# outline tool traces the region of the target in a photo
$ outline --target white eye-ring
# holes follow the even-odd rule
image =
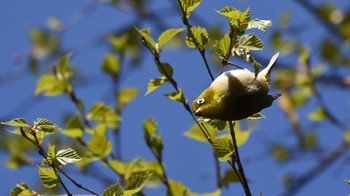
[[[204,98],[199,99],[197,100],[197,104],[201,105],[205,102]]]

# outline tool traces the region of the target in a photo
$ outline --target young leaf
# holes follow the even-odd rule
[[[106,189],[104,191],[102,194],[102,196],[124,196],[124,191],[119,182],[118,180],[116,183],[117,184],[112,185]]]
[[[16,119],[11,119],[13,120],[5,122],[1,122],[1,124],[10,126],[23,127],[30,127],[24,118],[14,118]]]
[[[149,81],[151,82],[148,83],[147,91],[145,95],[147,95],[155,90],[161,86],[166,82],[167,82],[167,79],[164,77],[159,77],[161,78],[157,78]]]
[[[138,172],[131,175],[125,182],[125,190],[124,194],[127,195],[132,195],[138,193],[144,187],[151,176],[152,174],[152,172],[145,171],[143,172]]]
[[[48,152],[47,159],[44,159],[42,162],[42,164],[50,165],[50,164],[54,163],[55,159],[55,145],[52,145],[48,144]]]
[[[151,50],[156,50],[156,43],[150,35],[150,29],[143,29],[139,30],[139,29],[135,27],[136,29],[148,45],[150,46]]]
[[[216,53],[221,57],[226,57],[229,52],[231,52],[230,45],[230,38],[229,34],[225,34],[219,41],[215,41],[215,44],[214,42],[213,47]]]
[[[45,92],[45,96],[55,96],[66,92],[67,90],[67,86],[65,82],[57,79],[55,76],[49,75],[43,75],[39,80],[35,91],[35,95],[37,95],[43,92]]]
[[[233,182],[234,183],[238,183],[240,182],[239,177],[232,169],[228,169],[230,170],[226,170],[225,174],[222,178],[221,180],[221,184],[226,187],[228,187],[229,184]]]
[[[30,196],[34,195],[26,183],[20,182],[11,190],[10,196]]]
[[[274,155],[275,160],[279,162],[283,162],[287,161],[290,157],[290,153],[287,147],[284,146],[280,144],[274,144],[271,146],[271,150],[273,157]]]
[[[97,135],[93,135],[93,136],[90,140],[87,146],[87,147],[93,154],[95,156],[99,157],[103,157],[111,153],[112,149],[112,144],[107,138],[96,134]]]
[[[258,29],[265,33],[266,32],[266,28],[270,27],[271,25],[272,27],[272,23],[271,20],[265,20],[257,19],[258,18],[254,19],[248,22],[248,26],[247,29],[257,28]]]
[[[108,162],[108,166],[110,166],[115,172],[119,174],[124,175],[126,174],[126,164],[125,164],[122,162],[118,160],[114,159],[109,161]]]
[[[97,121],[105,124],[109,127],[112,128],[116,128],[119,126],[118,124],[121,119],[119,115],[111,108],[109,106],[102,102],[97,102],[99,103],[95,103],[91,108],[90,111],[87,115],[87,117],[88,119]]]
[[[118,105],[121,109],[125,107],[124,106],[134,100],[139,94],[140,90],[136,88],[132,88],[126,87],[122,89],[118,92],[117,98],[118,100]]]
[[[241,36],[238,42],[238,46],[241,48],[243,48],[249,51],[250,50],[262,50],[263,46],[263,44],[262,42],[255,34],[251,33],[249,34],[248,34]]]
[[[210,40],[209,37],[207,30],[205,28],[197,27],[192,26],[190,29],[189,28],[187,34],[186,39],[186,43],[189,48],[197,48],[203,50],[205,49]]]
[[[170,64],[166,63],[162,63],[160,64],[156,63],[159,73],[161,73],[164,77],[168,77],[172,78],[173,76],[173,71],[174,73],[173,69]]]
[[[69,61],[71,54],[72,53],[69,53],[60,58],[58,63],[57,70],[58,77],[64,79],[68,79],[69,76],[67,75],[68,71]]]
[[[229,160],[230,160],[232,153],[234,153],[233,144],[231,138],[217,138],[219,139],[214,139],[212,140],[215,153],[219,160],[225,162]]]
[[[202,142],[208,142],[207,138],[205,136],[196,123],[194,123],[194,125],[188,131],[184,133],[184,135],[192,139]],[[218,132],[219,131],[212,126],[206,123],[203,123],[207,131],[211,138],[215,138]]]
[[[145,133],[146,138],[149,138],[155,136],[158,130],[158,126],[155,120],[151,117],[150,117],[146,119],[143,124],[143,128]]]
[[[38,118],[34,123],[34,124],[37,128],[38,129],[41,131],[49,133],[52,133],[58,130],[59,128],[59,127],[49,120],[47,119],[42,118]]]
[[[83,127],[80,116],[78,113],[77,115],[75,115],[67,122],[67,126],[66,129],[60,131],[60,133],[61,133],[70,137],[75,138],[81,138],[83,135]]]
[[[346,130],[343,135],[343,136],[345,140],[348,145],[350,144],[350,129],[348,130]]]
[[[182,196],[186,196],[190,194],[190,193],[186,186],[180,182],[178,182],[174,181],[170,179],[168,180],[169,186],[169,187],[167,191],[167,196],[173,196],[177,195]]]
[[[183,10],[182,10],[185,14],[187,18],[188,18],[191,12],[199,6],[202,0],[180,0],[180,3]]]
[[[56,160],[61,164],[59,165],[63,165],[63,166],[69,163],[73,163],[82,160],[82,159],[73,149],[69,148],[67,149],[59,150],[56,154]]]
[[[184,28],[179,28],[177,29],[170,29],[165,31],[160,35],[158,39],[158,43],[159,51],[161,51],[163,46],[169,41],[177,34],[184,30]]]
[[[316,121],[320,121],[325,119],[327,116],[327,114],[324,108],[322,107],[320,107],[318,108],[312,112],[308,114],[310,115],[308,116],[310,120]]]
[[[181,88],[179,88],[179,92],[172,92],[164,95],[167,97],[172,100],[182,103],[185,103],[186,102],[183,92]]]
[[[259,113],[255,113],[257,114],[254,114],[250,116],[247,118],[245,119],[250,120],[255,120],[259,119],[266,118],[263,114]]]
[[[38,165],[39,175],[39,176],[43,184],[46,188],[52,188],[56,186],[58,182],[58,178],[53,168],[47,168],[39,167]]]
[[[107,53],[105,56],[101,65],[101,69],[106,73],[112,76],[117,76],[119,74],[120,68],[120,62],[118,58],[113,54],[111,53]]]

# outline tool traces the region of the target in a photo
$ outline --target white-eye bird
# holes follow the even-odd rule
[[[272,95],[267,94],[270,87],[269,82],[271,70],[279,56],[279,51],[271,59],[267,67],[258,73],[256,78],[255,74],[249,70],[244,68],[224,72],[213,81],[209,87],[205,90],[193,101],[192,106],[193,112],[196,116],[200,116],[212,119],[227,120],[239,120],[244,119],[272,105],[272,102],[280,96],[280,94]]]

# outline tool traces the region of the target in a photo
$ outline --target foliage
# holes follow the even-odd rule
[[[249,189],[250,180],[255,181],[253,176],[245,176],[243,169],[248,170],[240,152],[243,145],[254,145],[250,141],[255,135],[255,123],[266,116],[258,112],[242,122],[228,122],[198,119],[193,116],[189,99],[192,90],[185,81],[185,76],[194,81],[213,80],[216,66],[209,66],[215,63],[223,70],[233,61],[245,60],[257,74],[266,60],[260,55],[263,49],[270,46],[289,57],[290,63],[279,62],[271,86],[283,94],[279,99],[279,106],[291,128],[288,134],[275,134],[277,130],[282,131],[286,126],[274,121],[274,117],[267,115],[265,120],[273,122],[273,127],[262,127],[263,131],[271,131],[273,136],[264,153],[264,157],[269,157],[281,167],[285,164],[292,165],[307,159],[305,155],[312,155],[315,165],[296,172],[285,172],[285,193],[293,195],[311,181],[330,165],[345,154],[350,144],[350,130],[342,113],[337,110],[339,103],[326,97],[330,86],[338,92],[349,86],[348,70],[350,63],[348,52],[350,36],[350,14],[331,3],[312,4],[308,2],[297,2],[307,8],[318,21],[317,25],[322,25],[331,34],[312,42],[299,37],[299,32],[308,30],[307,25],[293,24],[293,17],[290,12],[282,15],[278,24],[274,22],[274,28],[271,33],[272,21],[252,17],[255,11],[247,7],[244,11],[228,6],[218,10],[212,10],[225,24],[225,28],[209,24],[206,17],[198,19],[197,14],[203,14],[200,6],[206,6],[206,2],[199,0],[178,0],[176,10],[168,13],[163,10],[153,11],[146,1],[139,0],[127,1],[96,1],[92,7],[104,4],[135,14],[137,20],[118,30],[104,34],[92,43],[105,43],[109,48],[104,54],[98,67],[103,78],[109,78],[110,84],[105,97],[91,102],[90,95],[95,96],[95,91],[87,95],[82,88],[105,80],[84,74],[89,69],[76,64],[76,56],[83,51],[79,46],[67,50],[63,44],[64,34],[74,22],[64,22],[54,17],[49,19],[47,28],[33,27],[29,29],[29,37],[31,48],[26,57],[28,64],[25,69],[38,78],[34,94],[37,98],[66,99],[62,105],[73,107],[74,113],[65,116],[63,121],[38,118],[30,124],[26,112],[28,104],[22,105],[18,116],[25,116],[11,119],[12,115],[4,116],[1,123],[7,131],[1,133],[2,142],[1,146],[8,155],[6,166],[14,170],[27,165],[36,165],[38,181],[47,189],[34,190],[23,182],[18,182],[11,191],[10,195],[34,195],[51,193],[57,190],[71,196],[73,187],[80,191],[95,195],[144,195],[150,191],[149,186],[165,187],[164,195],[195,195],[217,196],[222,194],[224,189],[234,184],[241,186],[246,195],[257,192]],[[184,108],[181,113],[193,120],[193,124],[183,135],[202,146],[206,145],[210,147],[206,154],[215,155],[215,177],[211,176],[215,188],[205,193],[195,193],[183,182],[175,180],[166,166],[171,156],[167,150],[173,147],[166,136],[180,122],[172,117],[172,125],[168,126],[152,117],[145,119],[140,130],[131,130],[123,125],[124,119],[130,118],[124,110],[138,101],[139,94],[144,91],[147,99],[153,99],[158,96],[158,92],[173,102],[166,102],[156,105],[176,103],[178,108]],[[123,134],[131,131],[144,139],[144,143],[153,156],[152,161],[144,154],[125,161],[121,154],[130,150],[124,147],[126,142],[134,146],[141,145],[139,141],[125,141]],[[146,62],[147,66],[141,69],[156,70],[156,76],[147,76],[146,84],[142,84],[142,88],[126,86],[128,74],[135,74],[141,62]],[[175,52],[166,50],[176,48],[182,53],[196,51],[203,61],[180,65],[172,56]],[[82,175],[89,174],[102,183],[105,189],[97,193],[94,187],[86,187],[72,176],[73,170]],[[206,70],[210,78],[198,78],[199,71],[182,73],[181,67],[191,66],[202,63],[205,67],[194,68]],[[175,27],[163,14],[177,13],[176,17],[183,22],[184,27]],[[52,105],[45,111],[38,111],[41,115],[48,116],[56,111],[61,105]],[[324,127],[332,129],[332,136],[338,137],[335,143],[323,135]],[[152,113],[139,106],[136,112]],[[270,38],[270,43],[263,43],[262,35]],[[145,54],[150,55],[153,60],[154,68],[151,64]],[[253,154],[243,154],[244,157],[255,158]],[[100,169],[111,172],[106,176]],[[140,28],[146,24],[151,28]],[[342,134],[335,134],[337,128]],[[89,8],[81,13],[89,12]],[[23,89],[15,89],[21,93]]]

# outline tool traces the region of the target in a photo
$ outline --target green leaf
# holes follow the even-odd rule
[[[61,164],[59,165],[63,165],[63,166],[67,164],[76,162],[82,160],[82,159],[77,153],[77,152],[70,148],[66,149],[60,150],[56,153],[56,160]]]
[[[279,144],[273,144],[271,148],[272,155],[273,155],[276,161],[280,162],[284,162],[288,160],[289,160],[290,156],[290,152],[289,152],[288,148],[283,145]]]
[[[92,152],[94,156],[101,157],[103,157],[111,153],[112,149],[112,144],[106,137],[102,136],[95,134],[97,135],[93,135],[93,136],[90,140],[87,146],[88,149]]]
[[[184,28],[178,28],[176,29],[169,29],[165,31],[160,35],[158,39],[158,43],[159,51],[161,51],[163,46],[169,41],[177,34],[184,30]]]
[[[168,78],[166,77],[172,78],[173,76],[173,71],[174,73],[173,69],[170,64],[166,63],[160,63],[162,64],[156,63],[159,73],[161,73],[164,77]]]
[[[102,194],[102,196],[124,196],[124,191],[119,182],[118,180],[116,183],[117,184],[112,185],[106,189],[104,191]]]
[[[202,0],[180,0],[181,7],[184,9],[182,11],[185,13],[186,17],[187,18],[188,18],[191,12],[199,6]]]
[[[224,16],[226,16],[229,22],[231,27],[234,31],[239,33],[239,35],[242,35],[247,28],[248,27],[248,23],[250,20],[250,10],[249,6],[245,12],[242,12],[232,7],[226,7],[216,12]]]
[[[48,165],[52,165],[50,164],[54,163],[56,157],[55,156],[56,152],[55,154],[55,145],[52,145],[48,144],[48,152],[47,159],[44,159],[42,162],[43,166],[44,164]]]
[[[106,73],[112,76],[117,76],[119,74],[120,68],[120,62],[118,58],[113,54],[109,52],[109,53],[106,54],[103,60],[101,65],[101,69]]]
[[[67,122],[67,126],[66,129],[60,131],[60,133],[61,133],[70,137],[75,138],[81,138],[83,135],[83,125],[81,121],[80,115],[78,114],[76,115],[75,115]]]
[[[39,176],[43,184],[46,188],[52,188],[56,186],[59,181],[57,176],[55,172],[52,168],[48,168],[40,167],[38,165],[39,175]]]
[[[109,166],[117,173],[123,175],[125,175],[126,171],[126,164],[125,164],[122,162],[118,160],[114,159],[109,161],[108,162],[108,166]]]
[[[143,124],[143,127],[146,138],[149,138],[155,136],[158,130],[158,126],[155,120],[151,117],[150,117],[146,119]]]
[[[38,129],[41,131],[49,133],[52,133],[58,130],[59,128],[59,127],[49,120],[47,119],[42,118],[38,118],[34,123],[34,124],[37,128]]]
[[[192,26],[190,29],[189,28],[187,34],[186,39],[186,43],[189,48],[197,48],[203,50],[205,49],[210,40],[209,37],[207,30],[205,28],[197,27]]]
[[[214,139],[212,140],[215,153],[219,160],[225,162],[229,160],[230,160],[231,156],[234,152],[233,144],[231,138],[217,138],[219,139]]]
[[[184,133],[184,135],[192,139],[202,142],[208,142],[208,141],[204,134],[196,123],[194,123],[194,125],[188,131]],[[216,136],[218,132],[219,131],[212,126],[206,123],[202,123],[202,125],[204,125],[207,131],[211,138],[216,138]]]
[[[224,175],[221,179],[221,183],[224,187],[228,187],[230,183],[240,183],[239,175],[238,177],[237,174],[231,169],[228,170],[227,169]]]
[[[310,120],[316,121],[320,121],[325,119],[327,116],[327,114],[324,108],[322,107],[320,107],[310,113],[309,114],[308,116]]]
[[[164,95],[167,97],[172,100],[182,103],[185,103],[186,102],[183,92],[182,88],[179,88],[179,92],[172,92]]]
[[[30,196],[34,195],[26,183],[20,182],[11,190],[10,196]]]
[[[151,49],[155,51],[156,49],[157,51],[156,47],[156,43],[150,35],[150,31],[151,32],[149,28],[147,29],[143,29],[139,30],[139,29],[135,27],[135,28],[139,33],[147,44],[148,44]]]
[[[266,32],[266,28],[270,27],[271,25],[272,27],[272,21],[270,20],[265,20],[257,19],[258,18],[254,19],[248,22],[248,26],[247,29],[257,28],[258,29],[265,33]]]
[[[118,93],[117,97],[118,101],[118,107],[122,109],[126,105],[135,99],[139,94],[140,90],[136,88],[124,87],[126,88],[121,89]]]
[[[343,180],[349,185],[350,185],[350,180],[348,179],[347,180]]]
[[[190,193],[187,188],[183,183],[174,181],[170,179],[168,180],[169,186],[169,187],[167,191],[167,196],[188,196]]]
[[[121,120],[120,116],[111,108],[109,106],[102,102],[97,102],[99,103],[95,103],[91,108],[90,111],[87,115],[87,119],[92,120],[94,120],[105,124],[109,127],[114,129],[118,127]]]
[[[132,195],[137,193],[142,190],[143,186],[144,187],[151,176],[152,174],[152,172],[144,171],[146,172],[138,172],[133,174],[128,178],[126,179],[125,184],[125,195]]]
[[[343,135],[344,138],[347,144],[350,145],[350,129],[349,129],[345,131]]]
[[[68,70],[69,64],[69,58],[70,60],[71,53],[69,53],[60,58],[58,63],[57,70],[58,78],[59,78],[64,80],[69,78],[69,74]]]
[[[24,118],[14,118],[16,119],[11,119],[13,120],[5,122],[1,122],[1,124],[10,126],[23,127],[30,127]]]
[[[162,78],[158,78],[151,80],[150,81],[148,84],[147,91],[145,95],[147,95],[155,90],[161,86],[166,82],[167,82],[167,79],[164,77],[160,77]]]
[[[35,91],[35,95],[37,95],[43,92],[45,92],[44,96],[54,96],[67,92],[67,86],[65,82],[57,79],[55,76],[49,75],[42,75],[39,80]]]
[[[214,42],[213,47],[216,53],[221,57],[226,58],[227,54],[229,54],[231,52],[230,45],[230,37],[228,33],[224,35],[219,41],[215,41],[215,44]],[[234,41],[237,42],[237,40]]]
[[[262,50],[263,46],[264,47],[262,42],[255,34],[251,33],[249,34],[248,34],[241,36],[238,42],[238,46],[247,50]]]
[[[112,45],[115,51],[119,53],[124,53],[124,52],[128,46],[129,42],[128,44],[129,35],[127,34],[123,34],[125,35],[117,36],[111,36],[109,37],[109,41]]]

